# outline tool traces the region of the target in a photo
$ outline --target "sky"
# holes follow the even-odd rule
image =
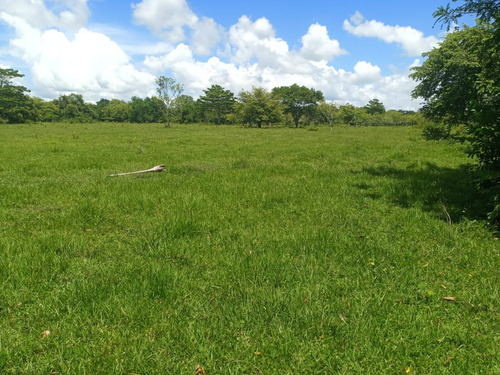
[[[236,94],[259,86],[269,91],[276,87],[296,84],[322,91],[326,99],[342,104],[349,103],[362,107],[372,99],[379,99],[389,109],[417,110],[421,101],[412,99],[410,94],[416,83],[408,77],[412,67],[422,64],[422,53],[436,47],[445,34],[439,26],[434,27],[433,12],[441,5],[446,5],[447,0],[402,1],[398,0],[309,0],[28,0],[0,0],[0,68],[13,68],[25,75],[19,82],[31,90],[31,95],[49,100],[71,93],[81,94],[87,102],[96,102],[102,98],[128,100],[135,96],[143,98],[155,95],[155,79],[159,76],[171,77],[184,85],[184,93],[197,98],[210,86],[218,84]]]

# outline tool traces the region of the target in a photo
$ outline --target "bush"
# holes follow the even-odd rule
[[[426,140],[439,140],[448,139],[450,136],[450,128],[442,124],[432,123],[428,123],[424,125],[423,130],[423,135]]]

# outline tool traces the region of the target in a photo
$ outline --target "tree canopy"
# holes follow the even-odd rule
[[[282,118],[279,101],[263,88],[253,88],[252,91],[242,91],[239,95],[238,99],[241,104],[239,110],[242,123],[255,124],[258,128],[262,128],[262,124],[271,124],[280,122]]]
[[[384,105],[383,104],[380,100],[375,98],[375,99],[370,100],[366,106],[364,107],[367,113],[372,114],[381,114],[385,113],[386,110]]]
[[[433,14],[434,18],[436,19],[435,24],[440,24],[446,26],[448,30],[453,25],[458,24],[459,19],[465,15],[475,15],[480,21],[489,23],[498,19],[500,12],[500,2],[497,0],[461,0],[462,4],[454,8],[453,8],[449,2],[446,6],[440,6]],[[456,4],[459,0],[451,0]]]
[[[184,89],[183,85],[175,81],[175,79],[168,77],[161,76],[156,79],[158,97],[162,101],[163,105],[161,107],[165,115],[167,122],[166,126],[169,127],[171,126],[171,119],[172,111],[175,106],[175,102],[177,98],[181,95]]]
[[[33,101],[25,93],[30,91],[24,86],[14,84],[13,80],[17,78],[22,78],[24,75],[13,69],[8,68],[4,69],[0,68],[0,122],[6,122],[10,123],[21,122],[35,117]]]
[[[280,100],[284,107],[284,112],[291,115],[296,128],[297,128],[301,117],[314,110],[319,103],[324,100],[323,93],[314,89],[294,84],[290,86],[285,86],[274,88],[271,93]]]
[[[217,124],[222,124],[226,122],[226,115],[232,111],[235,101],[234,94],[229,90],[224,89],[221,85],[213,85],[204,91],[205,95],[200,96],[199,100],[202,105],[205,116],[209,119],[214,121]]]
[[[498,52],[500,44],[499,19],[499,1],[466,1],[462,6],[452,9],[449,4],[446,8],[441,7],[435,14],[439,22],[454,22],[465,13],[475,13],[479,18],[477,25],[473,27],[467,27],[448,34],[440,46],[423,54],[427,58],[421,66],[413,68],[412,78],[419,82],[412,94],[415,98],[420,97],[425,100],[423,111],[429,117],[435,120],[441,120],[450,125],[465,124],[471,137],[471,155],[477,156],[481,165],[500,170],[500,56]]]

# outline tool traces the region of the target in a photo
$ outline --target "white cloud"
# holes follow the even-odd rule
[[[232,61],[237,64],[247,64],[257,59],[259,65],[266,66],[274,66],[281,64],[289,54],[289,48],[287,43],[283,39],[275,37],[275,32],[270,22],[265,18],[260,18],[253,22],[246,16],[242,16],[235,25],[231,26],[229,30],[229,42],[231,46],[232,54]]]
[[[193,27],[193,32],[191,38],[191,45],[195,53],[201,55],[209,55],[213,47],[219,42],[220,42],[225,31],[223,27],[218,24],[211,18],[204,17],[196,23]]]
[[[365,20],[361,13],[357,12],[348,20],[344,20],[343,29],[357,36],[368,37],[374,37],[382,40],[387,43],[395,43],[401,46],[408,56],[420,56],[422,53],[431,49],[437,45],[439,41],[436,37],[432,36],[425,37],[423,32],[408,26],[390,26],[386,25],[381,22],[373,20]]]
[[[143,0],[140,2],[132,5],[134,19],[137,24],[146,26],[157,36],[173,44],[186,41],[188,38],[186,34],[186,28],[191,29],[191,45],[195,53],[202,55],[209,55],[214,45],[220,41],[224,32],[222,26],[218,25],[213,19],[206,17],[199,18],[190,8],[186,0]]]
[[[76,30],[85,25],[90,17],[90,11],[87,5],[87,0],[61,0],[57,1],[59,13],[56,13],[52,10],[48,8],[43,0],[2,0],[0,3],[0,12],[4,12],[14,16],[20,17],[32,26],[41,29],[49,27],[58,27],[69,30]]]
[[[156,34],[173,43],[179,42],[185,40],[184,26],[192,27],[198,22],[198,18],[191,10],[185,0],[144,0],[139,3],[132,4],[134,20],[140,25],[145,25]]]
[[[134,95],[144,96],[149,94],[154,83],[154,76],[136,70],[131,64],[127,55],[117,44],[103,34],[92,32],[84,28],[80,29],[71,41],[63,32],[52,29],[40,31],[32,27],[22,19],[2,13],[0,18],[16,29],[17,38],[10,41],[11,53],[21,58],[30,65],[32,78],[40,94],[47,97],[54,97],[64,93],[73,92],[81,93],[88,100],[97,100],[103,97],[114,98],[129,98]]]
[[[381,69],[377,66],[375,66],[368,62],[364,61],[358,61],[354,67],[354,78],[355,76],[354,82],[359,84],[363,84],[370,83],[378,81],[381,77]]]
[[[307,34],[302,37],[302,42],[303,46],[301,52],[304,57],[315,61],[322,60],[330,61],[336,56],[347,54],[347,52],[341,48],[338,41],[329,38],[328,32],[326,27],[318,24],[314,24],[309,27]]]

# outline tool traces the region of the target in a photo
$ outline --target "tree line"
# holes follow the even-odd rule
[[[95,103],[85,102],[82,95],[74,93],[59,96],[57,99],[46,101],[36,97],[30,97],[28,88],[12,83],[15,79],[24,76],[15,69],[0,69],[0,123],[67,122],[79,123],[96,122],[164,123],[167,127],[172,122],[182,124],[198,123],[213,124],[242,124],[249,127],[261,127],[281,125],[296,127],[340,124],[373,126],[392,125],[414,125],[422,121],[422,115],[412,111],[387,110],[380,100],[372,99],[364,107],[356,107],[350,104],[341,105],[326,101],[321,91],[297,85],[277,87],[270,91],[257,87],[247,91],[243,90],[237,95],[219,85],[213,85],[205,90],[198,99],[183,94],[183,86],[172,78],[160,76],[156,81],[158,95],[144,98],[134,96],[128,101],[113,99],[102,99]]]

